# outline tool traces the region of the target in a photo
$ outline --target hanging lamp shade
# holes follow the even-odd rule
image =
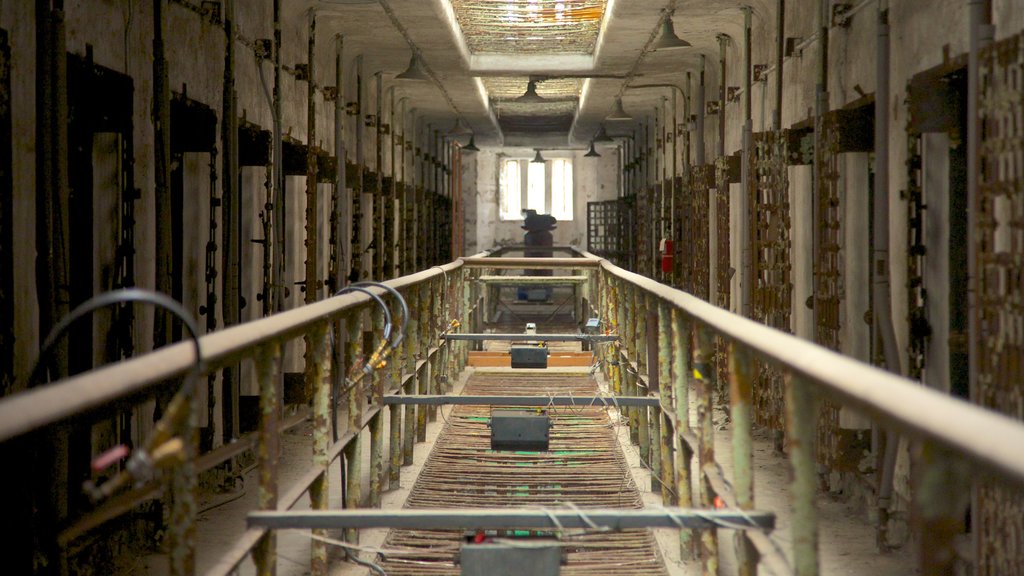
[[[401,80],[430,81],[430,76],[423,67],[419,58],[415,52],[414,52],[410,60],[410,62],[406,70],[398,74],[395,78]]]
[[[458,116],[453,126],[447,133],[448,136],[460,136],[472,133],[472,130],[466,126],[461,117],[462,116]]]
[[[602,156],[596,151],[593,139],[590,144],[590,147],[588,151],[583,157],[589,157],[596,158]]]
[[[536,81],[532,80],[528,80],[528,85],[525,93],[514,100],[519,103],[535,104],[533,103],[545,103],[547,100],[539,95],[536,90]]]
[[[621,96],[616,99],[615,107],[612,113],[606,117],[606,120],[625,121],[630,121],[635,119],[625,111],[622,103]]]
[[[693,46],[689,42],[679,38],[675,32],[671,14],[663,20],[661,33],[653,45],[653,50],[660,50],[681,48]]]
[[[544,163],[545,161],[541,154],[541,150],[540,149],[536,149],[536,153],[534,158],[531,161],[531,163]]]
[[[605,124],[601,124],[597,133],[594,137],[592,142],[613,142],[613,137],[609,136],[604,125]]]
[[[465,152],[478,152],[479,148],[475,144],[475,135],[472,135],[469,142],[466,146],[462,147],[461,150]]]

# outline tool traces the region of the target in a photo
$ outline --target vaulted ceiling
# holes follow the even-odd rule
[[[755,19],[773,19],[774,0],[321,0],[285,3],[298,22],[305,22],[304,14],[312,7],[317,15],[319,36],[343,35],[346,59],[362,54],[363,70],[367,77],[381,70],[385,86],[393,86],[420,118],[427,118],[440,128],[450,126],[459,115],[474,132],[477,145],[540,146],[584,145],[593,137],[620,95],[627,110],[636,118],[652,115],[672,93],[672,89],[631,89],[626,86],[641,84],[672,84],[686,89],[686,71],[696,72],[701,54],[708,57],[708,83],[715,83],[720,33],[731,36],[731,49],[739,50],[743,31],[743,5],[752,6]],[[652,50],[663,20],[671,15],[678,36],[692,43],[692,47],[669,50]],[[393,79],[406,68],[414,50],[436,82],[418,82]],[[632,130],[631,122],[608,122],[608,131],[613,134]],[[532,79],[538,97],[532,102],[520,100]],[[333,58],[333,44],[319,41],[324,58]]]

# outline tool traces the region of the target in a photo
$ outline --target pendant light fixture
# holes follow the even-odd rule
[[[460,136],[472,133],[472,130],[466,126],[461,117],[462,116],[458,116],[453,126],[447,133],[448,136]]]
[[[535,104],[548,102],[547,100],[539,95],[536,90],[536,80],[530,79],[527,86],[526,92],[522,95],[515,99],[515,103]]]
[[[479,148],[475,144],[475,135],[471,135],[469,143],[460,149],[464,152],[478,152]]]
[[[615,107],[612,113],[606,117],[606,120],[621,121],[632,121],[634,118],[625,111],[622,102],[621,97],[616,97]]]
[[[531,160],[531,163],[544,163],[545,161],[541,154],[541,150],[539,149],[535,149],[536,151],[535,157]]]
[[[689,42],[679,38],[674,31],[674,26],[672,18],[674,14],[670,14],[663,20],[661,33],[651,48],[655,50],[661,50],[682,48],[693,46]]]
[[[423,67],[418,55],[414,52],[410,60],[410,62],[406,70],[398,74],[395,78],[401,80],[426,81],[430,81],[430,76]]]
[[[601,155],[596,151],[593,139],[590,143],[590,147],[588,151],[583,157],[593,157],[591,158],[601,157]]]

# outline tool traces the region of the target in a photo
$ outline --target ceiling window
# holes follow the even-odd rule
[[[574,191],[573,164],[571,159],[551,159],[541,163],[535,163],[526,158],[502,159],[499,183],[500,217],[501,221],[510,221],[523,220],[522,209],[532,209],[541,214],[550,214],[558,220],[572,220]]]

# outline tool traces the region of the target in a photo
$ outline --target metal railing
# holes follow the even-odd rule
[[[657,406],[624,405],[619,408],[667,506],[713,508],[716,497],[733,510],[753,510],[755,477],[752,462],[752,403],[755,361],[781,370],[785,381],[785,420],[793,481],[792,563],[766,533],[748,530],[746,545],[739,549],[741,573],[749,573],[758,563],[776,573],[817,574],[819,567],[815,499],[817,476],[813,452],[818,400],[829,398],[916,442],[917,452],[914,495],[923,573],[943,573],[953,560],[951,521],[960,511],[950,494],[969,493],[972,475],[985,474],[1019,490],[1024,486],[1024,423],[1012,420],[736,315],[581,251],[576,258],[495,258],[476,255],[385,283],[401,292],[414,312],[406,339],[389,366],[376,372],[369,387],[348,385],[348,422],[331,435],[331,380],[359,361],[361,330],[381,330],[383,314],[364,312],[373,301],[364,294],[345,294],[200,338],[205,374],[242,361],[255,361],[262,414],[255,443],[260,469],[260,510],[285,511],[308,492],[315,510],[327,509],[327,470],[344,452],[345,507],[355,507],[362,501],[360,445],[370,442],[370,506],[379,506],[382,485],[397,481],[403,465],[411,463],[414,442],[424,439],[426,423],[437,407],[384,401],[395,394],[435,396],[449,392],[453,377],[467,365],[467,343],[439,338],[450,329],[478,333],[484,292],[476,277],[498,269],[567,268],[588,276],[581,297],[619,342],[599,351],[605,375],[616,394],[657,398]],[[136,398],[171,380],[183,378],[195,362],[191,347],[183,343],[8,398],[0,402],[0,443],[8,442],[127,398]],[[313,465],[290,492],[279,495],[276,468],[276,437],[281,424],[278,394],[282,344],[301,337],[306,339],[306,373],[312,387]],[[732,429],[733,473],[728,480],[715,460],[712,417],[715,370],[711,369],[716,339],[727,351]],[[208,573],[229,574],[251,553],[261,574],[271,574],[276,563],[274,531],[259,526],[250,528]],[[683,555],[701,558],[707,572],[717,572],[718,548],[715,530],[680,530]],[[326,573],[326,550],[323,540],[312,540],[312,573]],[[390,454],[384,455],[384,410],[391,410]],[[331,334],[347,334],[345,351]],[[700,477],[690,478],[693,463]],[[191,548],[171,552],[192,555]]]
[[[202,377],[243,361],[253,361],[260,396],[258,433],[249,446],[254,446],[259,467],[259,509],[287,510],[308,492],[313,510],[327,509],[328,468],[344,454],[341,464],[346,507],[357,507],[362,500],[360,445],[370,443],[369,505],[379,505],[382,486],[398,484],[401,466],[411,464],[414,442],[424,439],[427,422],[437,410],[424,407],[385,407],[384,394],[434,394],[448,390],[452,376],[465,368],[468,348],[464,343],[449,343],[438,336],[459,325],[452,320],[474,317],[472,283],[466,281],[468,271],[461,260],[383,283],[401,293],[411,310],[407,335],[386,365],[372,373],[372,378],[351,378],[351,367],[361,365],[372,350],[362,350],[362,331],[382,332],[385,314],[366,293],[349,293],[200,337]],[[40,433],[71,419],[81,419],[116,404],[151,396],[168,383],[182,380],[197,363],[192,343],[181,343],[21,393],[0,401],[0,446],[35,441]],[[283,418],[280,393],[282,347],[299,337],[305,340],[305,377],[311,387],[312,465],[288,492],[279,494],[277,437],[284,427],[294,425],[297,418]],[[162,489],[175,501],[192,502],[189,513],[171,518],[172,531],[188,535],[170,545],[172,573],[189,575],[195,571],[194,540],[196,482],[194,462],[187,462],[187,479],[146,488],[144,495],[154,498]],[[276,563],[275,537],[272,531],[251,527],[206,573],[230,575],[250,553],[260,574],[273,574]],[[56,533],[43,536],[64,543],[131,508],[115,497]],[[332,430],[332,386],[347,393],[347,423]],[[326,543],[313,539],[311,563],[315,573],[326,573]],[[383,410],[391,410],[390,454],[384,455]],[[383,289],[373,289],[382,299],[391,298]],[[231,449],[226,458],[241,450]]]

